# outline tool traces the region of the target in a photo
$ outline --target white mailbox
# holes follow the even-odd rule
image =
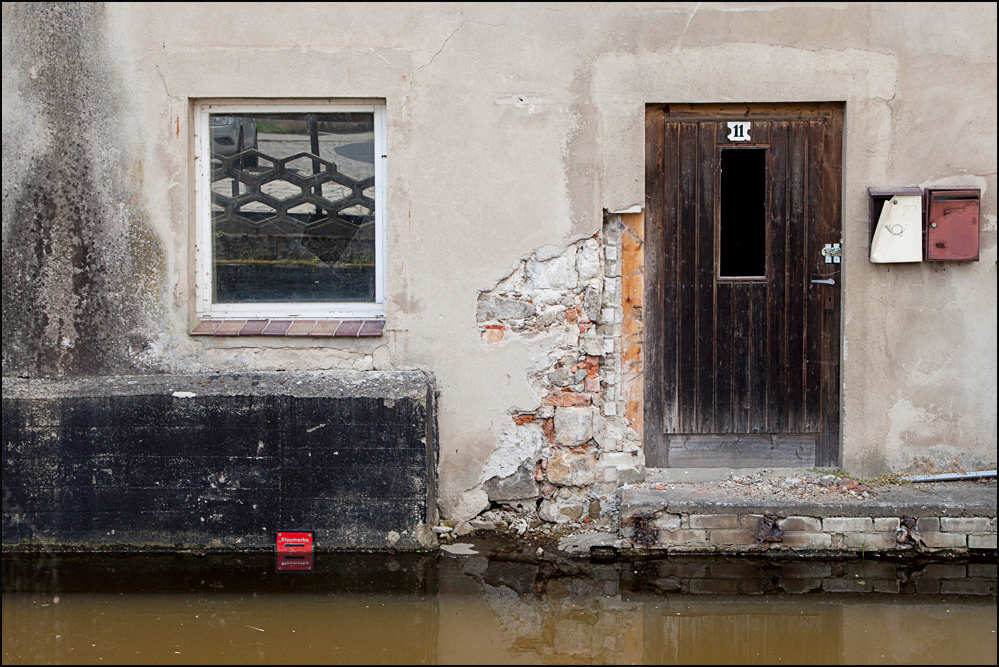
[[[922,219],[922,197],[919,193],[893,194],[889,197],[884,196],[876,197],[872,203],[872,218],[876,211],[876,204],[881,204],[871,240],[870,259],[871,263],[888,263],[921,262],[923,258]]]

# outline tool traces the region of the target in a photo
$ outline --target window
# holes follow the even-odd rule
[[[385,315],[385,105],[366,103],[236,103],[207,101],[196,104],[197,225],[198,315],[203,318],[377,318]]]

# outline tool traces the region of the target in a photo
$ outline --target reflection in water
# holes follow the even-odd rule
[[[777,564],[707,559],[592,564],[584,561],[520,562],[481,558],[442,558],[426,555],[317,554],[313,572],[276,573],[274,556],[180,556],[36,559],[5,557],[3,565],[3,662],[275,662],[540,663],[549,664],[626,663],[931,662],[996,664],[995,563],[910,564],[839,562]],[[830,589],[864,591],[868,581],[888,581],[894,574],[899,593],[790,593],[786,590],[821,590],[798,586],[795,580],[828,581]],[[965,594],[919,595],[917,589],[954,590]],[[746,582],[757,594],[731,594]]]

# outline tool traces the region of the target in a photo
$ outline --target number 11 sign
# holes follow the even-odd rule
[[[729,128],[728,140],[734,142],[750,141],[750,136],[751,122],[727,122],[728,130]]]

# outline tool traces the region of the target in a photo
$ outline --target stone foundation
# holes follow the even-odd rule
[[[662,550],[673,552],[759,552],[764,551],[915,552],[996,550],[996,508],[962,508],[968,516],[946,516],[947,509],[930,505],[897,507],[894,516],[877,515],[886,508],[870,505],[858,505],[845,517],[842,505],[823,506],[818,504],[778,504],[772,509],[756,504],[717,503],[707,499],[702,506],[686,501],[673,503],[663,494],[636,489],[624,489],[621,511],[621,539],[618,548]]]

